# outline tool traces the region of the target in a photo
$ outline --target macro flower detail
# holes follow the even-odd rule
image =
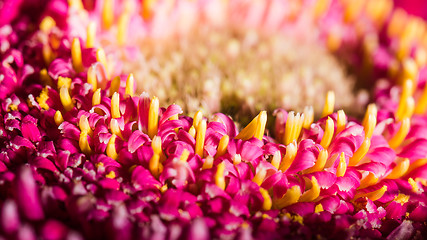
[[[367,1],[212,1],[129,1],[34,0],[0,4],[4,18],[0,22],[0,237],[7,239],[251,239],[270,238],[423,239],[427,234],[427,140],[425,136],[427,104],[425,30],[427,25],[422,19],[408,14],[389,0]],[[29,12],[32,6],[40,11]]]

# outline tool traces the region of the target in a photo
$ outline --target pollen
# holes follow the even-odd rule
[[[114,171],[110,171],[106,176],[106,178],[108,178],[112,179],[116,178],[116,173]]]
[[[39,95],[36,99],[40,107],[45,110],[49,110],[49,105],[47,103],[48,98],[49,100],[48,92],[48,88],[46,87],[44,88],[43,88]]]
[[[58,89],[59,89],[64,86],[69,89],[71,88],[71,84],[72,80],[71,78],[59,76],[58,79],[57,85]]]
[[[316,205],[315,208],[315,213],[319,213],[324,211],[323,205],[320,203]]]
[[[403,205],[409,201],[410,197],[410,196],[403,194],[399,193],[398,196],[396,196],[394,200],[392,201],[394,201],[401,204],[402,205]]]

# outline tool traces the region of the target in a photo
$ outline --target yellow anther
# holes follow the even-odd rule
[[[276,151],[273,155],[271,162],[272,166],[276,168],[277,169],[279,169],[281,161],[281,153],[278,149],[278,151]]]
[[[158,177],[163,169],[163,167],[161,163],[160,162],[160,155],[156,153],[154,153],[149,162],[149,169],[153,176],[157,178],[159,178]]]
[[[117,92],[119,91],[121,80],[120,76],[117,76],[111,81],[109,90],[109,94],[112,95]]]
[[[88,117],[86,115],[82,115],[79,120],[79,127],[81,131],[81,132],[85,132],[89,134],[90,135],[92,135],[92,130],[89,124]]]
[[[362,189],[373,185],[377,183],[379,179],[379,178],[375,176],[372,172],[368,172],[370,173],[365,177],[361,179],[359,188],[357,189]]]
[[[336,30],[334,31],[332,31],[327,34],[326,44],[328,49],[332,52],[333,52],[337,51],[340,47],[342,42],[342,37],[340,32]]]
[[[405,80],[402,87],[402,92],[400,98],[398,107],[396,111],[396,118],[399,122],[402,119],[406,111],[407,103],[407,99],[412,96],[412,94],[414,91],[414,86],[415,88],[413,81],[409,79]]]
[[[387,186],[385,184],[384,186],[377,190],[372,192],[364,193],[360,193],[355,195],[354,199],[359,199],[357,198],[365,197],[371,200],[371,201],[375,201],[379,199],[384,195],[387,190]]]
[[[114,118],[120,118],[121,114],[120,113],[120,97],[119,93],[116,92],[112,95],[111,100],[111,117]]]
[[[70,8],[75,8],[76,10],[80,10],[84,9],[84,8],[83,4],[81,0],[68,0],[68,4]]]
[[[217,158],[223,155],[227,152],[227,148],[229,143],[229,136],[227,135],[223,135],[220,140],[218,145],[217,152],[215,156],[215,158]]]
[[[415,113],[418,114],[424,114],[426,112],[427,108],[427,83],[426,83],[422,94],[418,100],[415,109]]]
[[[55,124],[58,126],[64,122],[64,120],[62,114],[58,109],[55,113],[54,118]]]
[[[89,67],[89,68],[87,72],[87,83],[91,84],[92,86],[92,90],[95,91],[98,87],[97,77],[96,74],[96,70],[94,66],[93,66]]]
[[[146,0],[142,2],[142,17],[146,20],[147,20],[151,19],[153,11],[154,3],[155,5],[156,0]]]
[[[403,142],[407,135],[410,129],[410,118],[406,118],[402,120],[401,125],[399,129],[392,138],[388,142],[391,148],[396,148],[401,145],[402,141]]]
[[[82,152],[86,154],[91,154],[92,151],[89,145],[88,140],[88,133],[85,131],[81,131],[79,139],[79,146]]]
[[[254,182],[260,186],[263,182],[267,172],[265,171],[267,170],[262,167],[258,167],[258,170],[252,180]]]
[[[151,100],[149,109],[148,120],[148,134],[150,137],[151,138],[158,133],[158,123],[159,105],[159,100],[157,97],[153,97]]]
[[[204,145],[206,132],[207,126],[206,120],[201,120],[197,126],[196,129],[196,142],[195,151],[199,156],[203,158],[204,152]]]
[[[346,4],[344,14],[344,20],[347,22],[352,22],[356,20],[357,18],[361,13],[365,5],[365,1],[363,0],[361,1],[347,1]]]
[[[134,86],[135,82],[133,74],[129,74],[129,75],[126,81],[125,94],[126,95],[131,97],[133,96],[135,91],[134,90]]]
[[[48,72],[46,68],[44,68],[40,70],[40,79],[43,84],[43,85],[47,85],[52,86],[52,81],[49,75],[48,76]]]
[[[67,87],[64,86],[60,88],[60,99],[63,106],[66,111],[69,111],[73,109],[74,108],[74,104],[71,98]]]
[[[191,126],[188,132],[194,139],[196,136],[196,130],[194,126]]]
[[[299,113],[296,114],[292,111],[288,113],[288,115],[285,127],[284,141],[283,141],[285,145],[287,145],[294,141],[298,139],[301,131],[304,120],[304,115]]]
[[[58,76],[60,77],[58,77],[58,81],[57,85],[58,89],[59,89],[64,86],[69,89],[70,88],[71,88],[72,79],[65,77]]]
[[[196,112],[193,118],[193,125],[191,125],[195,128],[197,128],[198,125],[203,118],[203,114],[201,110],[200,110]]]
[[[167,184],[166,184],[161,187],[160,188],[161,193],[167,192],[166,191],[168,188]]]
[[[109,29],[112,25],[114,20],[114,11],[113,0],[104,0],[104,3],[102,11],[102,20],[103,26],[105,29]]]
[[[226,185],[224,175],[225,168],[225,164],[226,163],[222,162],[221,163],[217,165],[217,170],[215,176],[215,184],[220,188],[223,190],[225,190]]]
[[[407,172],[408,173],[409,173],[414,170],[418,168],[427,164],[427,158],[421,158],[423,159],[418,159],[410,164],[409,168]]]
[[[376,104],[372,103],[368,105],[362,122],[362,126],[366,126],[368,123],[369,116],[372,115],[376,117],[377,115],[378,110],[377,109]]]
[[[128,34],[127,32],[129,23],[129,14],[125,12],[119,18],[117,28],[117,41],[120,46],[122,46],[126,43],[126,39]]]
[[[347,121],[346,116],[344,111],[343,110],[339,110],[337,113],[337,125],[336,134],[340,133],[343,129],[344,131]]]
[[[304,171],[303,172],[307,174],[309,173],[321,171],[323,170],[325,165],[328,158],[328,152],[326,149],[322,149],[319,153],[316,161],[314,166]]]
[[[315,208],[315,213],[319,213],[324,211],[324,209],[321,203],[320,203],[316,205]]]
[[[335,99],[335,95],[333,91],[328,91],[326,96],[325,103],[322,113],[322,117],[328,116],[329,115],[333,113],[334,109]]]
[[[188,158],[190,154],[190,152],[186,149],[185,148],[181,154],[180,159],[180,161],[185,162],[187,162]]]
[[[116,139],[116,135],[114,134],[113,133],[109,140],[107,144],[106,152],[107,156],[115,160],[117,159],[118,155],[115,144]]]
[[[76,72],[82,72],[83,70],[82,55],[81,51],[81,47],[79,38],[74,38],[72,41],[71,51],[72,63],[73,67]]]
[[[403,158],[405,159],[401,159],[392,170],[386,177],[386,179],[397,179],[403,176],[408,170],[410,165],[410,160],[407,158]]]
[[[399,193],[398,196],[396,196],[394,200],[392,201],[394,201],[401,204],[402,205],[403,205],[409,201],[410,196],[403,194]]]
[[[387,32],[390,37],[393,37],[399,35],[405,27],[407,20],[407,14],[403,9],[399,9],[399,8],[395,10],[394,10],[389,24],[388,27]]]
[[[405,81],[408,79],[413,82],[413,85],[416,86],[416,82],[418,75],[418,68],[417,64],[414,59],[410,58],[406,58],[403,62],[402,76],[401,79]],[[412,91],[411,94],[413,93]]]
[[[419,191],[419,187],[416,181],[415,182],[413,178],[409,178],[408,181],[408,182],[411,186],[412,187],[412,191],[416,193]]]
[[[292,163],[295,158],[298,149],[296,144],[295,142],[290,144],[286,146],[286,152],[281,162],[279,169],[280,170],[283,172],[284,172],[290,167]]]
[[[261,111],[258,117],[258,120],[256,130],[255,129],[254,137],[262,141],[262,139],[264,135],[265,128],[267,120],[267,115],[266,111]]]
[[[345,174],[347,169],[347,165],[345,157],[345,153],[343,151],[340,156],[339,163],[337,167],[336,173],[337,177],[343,177]]]
[[[261,187],[259,188],[261,189],[259,189],[264,201],[263,202],[262,209],[266,211],[270,210],[272,206],[272,201],[270,196],[267,190]]]
[[[240,131],[240,133],[236,136],[236,140],[237,139],[247,140],[253,137],[255,137],[261,140],[264,133],[265,126],[267,118],[266,112],[265,111],[261,111],[244,129]]]
[[[274,207],[277,209],[281,209],[288,206],[298,202],[299,199],[301,195],[301,190],[299,186],[295,185],[290,188],[287,191],[281,199],[278,199],[274,201]]]
[[[232,159],[233,161],[233,165],[239,165],[237,164],[241,163],[241,155],[239,154],[235,154]]]
[[[43,44],[42,52],[43,58],[46,64],[46,65],[50,65],[50,64],[54,59],[55,57],[49,45],[45,44],[44,46]]]
[[[36,100],[41,108],[45,110],[47,110],[49,109],[49,105],[46,103],[49,98],[48,93],[48,89],[46,86],[45,89],[44,87],[37,98],[36,96]]]
[[[159,154],[159,156],[162,152],[162,141],[160,136],[154,136],[151,143],[151,148],[152,146],[153,151],[155,154]]]
[[[332,140],[334,133],[334,122],[329,116],[326,122],[324,133],[320,143],[321,146],[326,149],[328,148]]]
[[[95,106],[100,104],[101,102],[101,89],[99,88],[93,93],[92,100],[92,106]]]
[[[203,164],[202,169],[205,170],[203,169],[208,169],[212,168],[214,159],[213,158],[212,156],[207,156],[204,161]]]
[[[116,175],[114,171],[110,171],[106,176],[106,178],[108,178],[112,179],[116,178]]]
[[[304,129],[309,129],[312,123],[313,123],[314,117],[314,111],[312,106],[307,106],[304,108],[303,115],[304,115],[303,126]]]
[[[366,4],[366,13],[375,23],[377,27],[381,27],[381,26],[384,22],[385,19],[389,16],[393,6],[392,7],[392,2],[388,0],[378,0],[376,1],[367,1]]]
[[[407,98],[406,103],[404,110],[404,112],[400,119],[400,120],[406,118],[411,118],[414,112],[415,106],[415,101],[413,97],[412,96]]]
[[[365,138],[360,147],[355,151],[353,155],[349,160],[349,166],[356,166],[360,161],[367,153],[369,151],[370,145],[371,143],[370,138]]]
[[[86,47],[89,48],[93,48],[95,46],[96,30],[96,23],[92,21],[88,23],[87,30]]]
[[[40,30],[46,33],[50,32],[51,29],[56,26],[56,22],[55,21],[52,17],[48,16],[44,17],[39,26]]]
[[[121,133],[121,129],[120,129],[118,121],[115,119],[113,117],[110,121],[110,129],[112,133],[119,137],[123,139],[123,137]]]
[[[310,190],[305,191],[302,195],[299,200],[299,202],[309,202],[313,201],[317,198],[319,197],[320,191],[320,187],[316,178],[312,176],[311,180],[311,184],[312,186]]]
[[[375,115],[370,114],[372,115],[369,115],[367,120],[366,125],[362,125],[364,126],[365,136],[367,138],[371,138],[373,134],[373,132],[375,128],[377,120]]]
[[[98,48],[100,49],[97,49],[96,54],[96,58],[97,62],[100,62],[104,67],[107,73],[109,72],[108,69],[108,65],[107,58],[105,52],[102,48]]]

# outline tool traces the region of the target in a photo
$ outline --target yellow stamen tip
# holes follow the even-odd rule
[[[287,191],[281,199],[278,199],[274,201],[274,207],[277,209],[281,209],[288,206],[298,202],[299,199],[301,195],[301,190],[299,186],[295,185],[288,189]]]
[[[98,48],[96,52],[96,56],[97,62],[99,62],[103,65],[106,70],[107,74],[108,72],[108,65],[107,58],[105,52],[102,48]]]
[[[97,77],[96,74],[96,70],[94,66],[92,66],[88,69],[87,76],[87,83],[91,84],[92,86],[92,90],[95,91],[98,87]]]
[[[320,144],[323,148],[327,149],[329,146],[332,140],[334,133],[334,122],[329,116],[326,122],[325,129],[325,130],[322,138]]]
[[[236,139],[248,140],[249,139],[253,137],[255,137],[261,140],[263,136],[267,119],[267,115],[265,111],[262,111],[242,130],[240,132],[236,137]]]
[[[200,110],[196,112],[193,118],[193,125],[191,125],[195,128],[197,128],[198,125],[203,118],[203,114],[201,110]]]
[[[328,151],[325,149],[323,149],[320,151],[314,166],[310,168],[303,172],[305,173],[309,173],[321,171],[323,170],[325,165],[328,158]]]
[[[409,132],[410,128],[410,118],[406,118],[402,120],[401,125],[399,129],[393,137],[388,142],[391,148],[396,148],[401,145],[401,144],[404,140]]]
[[[239,165],[237,164],[241,163],[241,155],[239,154],[235,154],[232,159],[233,159],[233,164],[235,165]]]
[[[92,130],[89,124],[89,123],[88,119],[86,115],[82,115],[79,120],[79,127],[82,132],[85,132],[89,134],[89,136],[92,132]]]
[[[279,169],[281,161],[281,153],[280,151],[276,151],[273,155],[271,162],[272,166],[276,168],[277,169]]]
[[[320,191],[320,187],[316,178],[314,177],[312,177],[311,180],[311,185],[312,185],[311,189],[305,192],[304,193],[299,200],[301,202],[309,202],[313,201],[317,198],[319,197]]]
[[[337,177],[343,177],[345,175],[347,168],[346,160],[345,158],[345,154],[343,151],[340,156],[339,163],[337,167],[336,173]]]
[[[116,175],[114,171],[110,171],[106,176],[106,178],[108,178],[112,179],[116,178]]]
[[[370,145],[371,143],[370,138],[365,138],[360,147],[358,148],[350,159],[349,162],[349,166],[356,166],[360,161],[367,153],[369,151]]]
[[[133,75],[134,74],[129,74],[129,75],[126,81],[125,94],[128,96],[132,97],[134,94],[134,87],[135,81]]]
[[[46,33],[48,33],[52,28],[56,26],[56,22],[55,21],[52,17],[48,16],[44,17],[39,26],[40,30]]]
[[[369,116],[372,115],[376,117],[377,115],[378,110],[377,109],[376,104],[372,103],[368,105],[366,112],[364,116],[364,118],[362,122],[362,126],[366,126],[367,125]]]
[[[127,33],[129,22],[129,14],[125,12],[119,18],[117,28],[117,41],[120,46],[124,45],[126,43]]]
[[[92,106],[95,106],[100,104],[101,102],[101,89],[99,88],[93,93],[92,100]]]
[[[401,159],[387,176],[386,179],[397,179],[401,177],[408,171],[410,164],[410,160],[406,158],[405,159]]]
[[[60,76],[58,77],[58,81],[57,85],[58,89],[59,89],[64,86],[69,89],[70,88],[71,88],[72,79],[70,78]]]
[[[157,97],[153,97],[150,103],[149,109],[148,124],[148,135],[152,138],[157,134],[158,128],[158,123],[159,105],[159,101]]]
[[[109,29],[112,25],[114,20],[114,13],[113,0],[105,0],[104,3],[102,11],[102,20],[103,26],[105,29]]]
[[[87,31],[86,46],[88,48],[93,48],[95,44],[96,32],[96,23],[94,22],[90,22],[87,27]]]
[[[56,125],[59,126],[63,121],[64,123],[64,120],[62,114],[59,110],[57,110],[54,116],[54,120]]]
[[[347,121],[346,116],[344,111],[343,110],[339,110],[337,113],[337,128],[336,132],[337,134],[341,132],[343,129],[344,131]]]
[[[49,100],[48,92],[48,88],[46,87],[44,88],[43,88],[40,94],[36,99],[39,105],[42,109],[47,110],[49,109],[49,105],[47,103],[48,98]]]
[[[266,111],[261,111],[261,113],[259,115],[256,129],[254,135],[254,137],[262,141],[262,140],[264,133],[267,120],[267,115]]]
[[[220,140],[218,146],[217,152],[215,156],[215,158],[217,158],[225,154],[226,153],[229,142],[229,136],[227,135],[223,135]]]
[[[181,154],[180,159],[180,161],[185,162],[187,162],[188,158],[190,154],[190,152],[186,149],[185,148]]]
[[[119,93],[116,92],[112,95],[111,100],[111,117],[114,118],[120,118],[121,114],[120,113],[120,97]]]
[[[322,203],[321,205],[320,203],[316,205],[315,208],[315,213],[319,213],[324,211],[324,209],[322,205]]]
[[[377,183],[379,179],[379,178],[374,175],[373,173],[369,172],[369,174],[365,177],[361,179],[359,189],[362,189],[373,185]]]
[[[226,163],[222,162],[221,163],[217,165],[217,170],[215,176],[215,184],[220,188],[223,190],[225,190],[226,185],[224,175],[225,168],[225,164]]]
[[[207,126],[206,120],[201,120],[197,127],[196,128],[196,142],[195,151],[199,156],[203,158],[204,152],[204,145],[206,132]]]
[[[367,121],[365,126],[364,124],[365,137],[367,138],[371,138],[373,134],[377,121],[376,116],[372,114],[370,116],[369,114]]]
[[[264,179],[266,175],[266,170],[263,168],[259,166],[258,169],[257,173],[256,174],[252,180],[254,182],[258,185],[260,186],[264,180]]]
[[[294,160],[298,149],[296,144],[295,142],[286,146],[286,152],[282,160],[281,164],[279,168],[282,172],[284,172],[290,167]]]
[[[379,189],[375,191],[361,194],[355,194],[357,195],[353,198],[356,199],[361,197],[365,197],[371,200],[371,201],[375,201],[379,199],[384,195],[387,190],[387,186],[385,185]]]
[[[272,206],[272,201],[270,196],[267,190],[263,188],[261,188],[259,189],[262,196],[264,200],[263,202],[262,209],[266,211],[270,210]]]
[[[314,111],[312,106],[308,106],[310,107],[305,107],[303,113],[304,117],[303,124],[303,128],[308,130],[313,122],[314,118]]]
[[[107,145],[106,152],[107,156],[115,160],[118,158],[118,152],[117,154],[115,143],[116,139],[116,135],[114,134],[112,134],[111,138],[109,140]]]
[[[334,109],[335,99],[335,95],[333,91],[328,91],[326,96],[325,103],[322,113],[322,117],[328,116],[329,115],[333,113]]]
[[[72,41],[71,51],[72,63],[74,70],[78,72],[82,72],[83,70],[82,55],[81,51],[81,47],[79,38],[74,38]]]
[[[113,118],[112,120],[111,118],[110,124],[110,128],[111,132],[121,138],[123,138],[121,132],[121,128],[120,130],[119,124],[117,120]]]
[[[153,150],[153,151],[155,154],[159,154],[159,156],[162,152],[162,144],[161,140],[162,141],[160,136],[154,136],[152,140],[151,146]]]
[[[212,156],[207,156],[204,161],[203,164],[202,168],[203,170],[212,168],[214,159],[213,158]]]
[[[60,99],[63,106],[66,111],[69,111],[73,109],[74,108],[74,104],[69,93],[69,91],[67,87],[64,86],[60,88]]]
[[[85,131],[81,131],[79,139],[79,146],[82,152],[86,154],[91,154],[92,151],[89,145],[88,138],[88,133]]]

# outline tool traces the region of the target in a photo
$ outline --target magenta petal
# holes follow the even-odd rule
[[[235,124],[233,120],[229,117],[224,114],[220,113],[215,114],[215,115],[225,126],[227,131],[227,135],[231,136],[229,137],[231,138],[233,138],[238,135],[237,134],[238,132]]]
[[[408,158],[411,160],[413,160],[423,158],[427,155],[427,139],[416,139],[416,140],[405,146],[402,150],[398,155],[399,157]]]
[[[129,139],[128,144],[128,149],[130,153],[134,153],[139,147],[143,145],[147,142],[149,142],[149,138],[148,135],[145,134],[138,130],[137,130],[133,132]]]
[[[33,142],[36,142],[41,140],[41,137],[40,132],[37,126],[37,120],[33,117],[30,115],[28,115],[23,118],[21,126],[21,131],[23,136]]]
[[[39,220],[44,218],[44,214],[42,208],[38,191],[38,187],[34,179],[32,171],[29,166],[23,166],[20,170],[17,176],[16,181],[16,192],[17,202],[20,209],[24,216],[30,220]]]
[[[421,205],[419,205],[410,213],[409,218],[414,221],[424,222],[427,221],[427,206]]]
[[[18,210],[16,204],[13,200],[7,199],[3,204],[1,211],[1,218],[0,218],[2,229],[5,233],[11,234],[18,230],[19,226],[20,226],[20,222]]]
[[[46,222],[42,228],[41,233],[43,239],[50,240],[55,240],[64,239],[66,236],[68,232],[68,230],[66,226],[60,222],[59,222],[55,220],[50,220]]]
[[[148,126],[148,114],[150,103],[150,99],[147,93],[144,93],[140,95],[140,96],[138,104],[138,126],[139,130],[143,132],[147,132]]]
[[[404,220],[401,224],[388,235],[386,239],[389,240],[397,239],[404,240],[410,239],[414,231],[414,228],[411,221],[407,220]]]
[[[169,106],[168,107],[163,113],[159,121],[159,125],[161,125],[166,122],[169,118],[177,114],[181,114],[183,112],[180,106],[175,104],[173,104]]]

